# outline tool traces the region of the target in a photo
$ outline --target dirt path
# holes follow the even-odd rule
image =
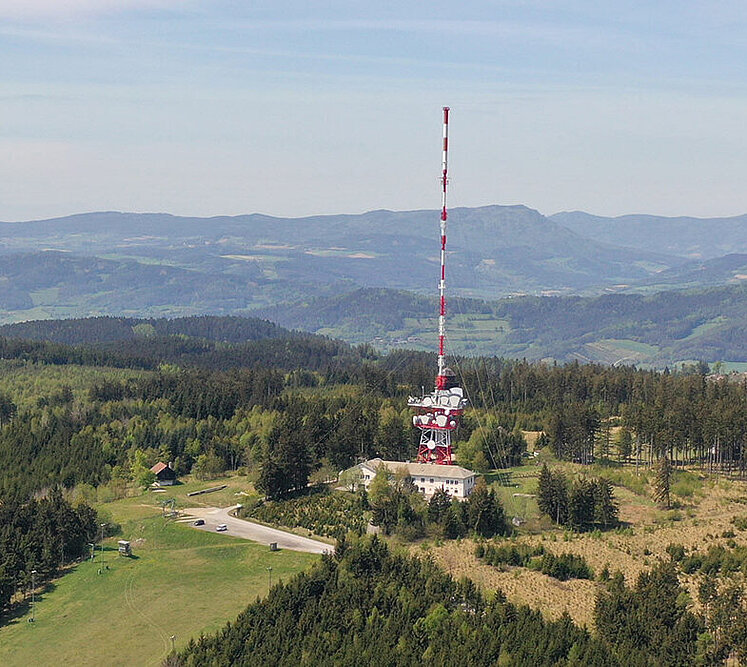
[[[235,509],[235,507],[224,508],[206,507],[208,508],[191,508],[183,511],[188,515],[205,520],[205,524],[194,528],[215,532],[216,526],[220,524],[226,524],[227,528],[226,534],[268,545],[273,542],[277,543],[279,549],[285,549],[303,552],[321,554],[333,551],[333,546],[329,544],[259,524],[232,516],[229,512]]]

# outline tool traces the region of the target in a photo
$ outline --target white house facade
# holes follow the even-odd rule
[[[474,489],[476,478],[476,473],[460,466],[390,461],[375,458],[359,464],[352,469],[360,472],[360,481],[367,489],[379,469],[383,465],[392,473],[405,472],[417,489],[427,497],[431,497],[436,490],[442,489],[452,496],[458,498],[466,498]]]

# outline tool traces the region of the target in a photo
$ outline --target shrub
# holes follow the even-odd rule
[[[532,562],[533,568],[539,569],[542,573],[562,581],[570,579],[594,579],[594,574],[585,559],[581,556],[570,553],[563,553],[557,556],[551,553],[547,553],[542,556],[537,566]]]
[[[367,522],[365,515],[365,497],[359,494],[354,495],[346,493],[333,492],[326,489],[309,493],[288,500],[266,501],[242,509],[241,516],[257,519],[262,522],[290,527],[300,526],[309,530],[318,535],[339,538],[350,532],[365,534]]]
[[[685,547],[680,544],[671,544],[671,543],[667,546],[666,551],[670,556],[671,560],[674,562],[680,562],[684,559],[685,555]]]
[[[534,547],[528,545],[514,544],[500,545],[502,546],[489,545],[483,548],[483,557],[488,564],[496,566],[502,564],[514,566],[526,566],[532,558],[543,555],[545,551],[541,545]]]

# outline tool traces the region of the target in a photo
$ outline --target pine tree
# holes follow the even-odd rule
[[[568,484],[565,475],[561,472],[551,472],[545,463],[541,471],[538,484],[538,504],[540,511],[547,514],[554,521],[558,524],[565,524],[568,512]]]
[[[662,503],[669,509],[671,508],[670,487],[671,487],[672,469],[668,456],[664,455],[659,460],[655,469],[655,475],[653,483],[653,489],[652,496],[655,501]]]
[[[630,458],[632,451],[632,435],[629,429],[623,427],[619,432],[616,441],[616,445],[620,459],[626,461]]]
[[[482,537],[489,537],[506,532],[505,513],[493,490],[489,490],[482,479],[468,498],[467,505],[467,516],[469,527]]]
[[[594,481],[594,522],[606,528],[607,527],[616,523],[618,518],[618,507],[615,501],[611,482],[605,478],[600,478]]]
[[[256,484],[257,489],[265,494],[268,498],[273,499],[280,497],[285,491],[284,475],[282,469],[272,457],[268,457],[260,466],[259,475]]]
[[[428,508],[427,513],[429,521],[440,524],[443,523],[451,506],[451,498],[445,490],[441,489],[437,489],[432,496],[428,504]]]
[[[569,508],[568,487],[568,483],[567,479],[563,473],[559,471],[553,474],[551,489],[552,489],[552,503],[553,503],[551,516],[557,524],[561,525],[567,522]]]
[[[553,476],[548,467],[547,464],[543,464],[538,480],[537,497],[538,507],[541,512],[553,517],[555,517],[553,497]]]
[[[589,481],[585,479],[580,479],[573,483],[569,494],[568,507],[568,523],[573,529],[580,530],[586,529],[594,520],[595,501],[594,492],[594,485]]]

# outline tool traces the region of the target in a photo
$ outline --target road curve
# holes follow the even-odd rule
[[[259,524],[232,516],[229,512],[237,508],[234,507],[222,508],[192,508],[185,510],[185,513],[195,518],[201,518],[205,520],[205,524],[194,528],[215,532],[216,526],[220,524],[226,524],[227,528],[226,534],[268,545],[273,542],[277,543],[278,548],[310,553],[321,554],[334,551],[334,547],[329,544]]]

